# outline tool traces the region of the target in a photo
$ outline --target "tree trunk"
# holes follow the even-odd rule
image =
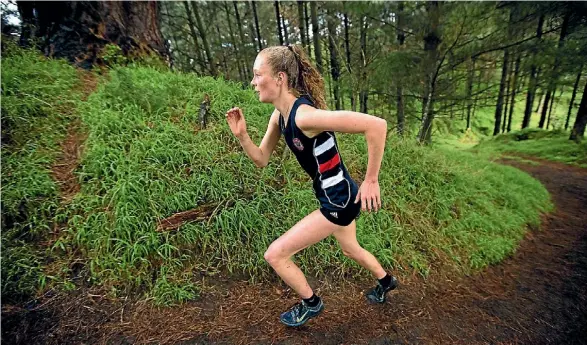
[[[335,104],[335,109],[340,111],[341,107],[340,92],[339,87],[340,67],[338,59],[337,49],[335,40],[336,34],[336,29],[335,14],[331,13],[327,13],[327,23],[329,35],[330,66],[331,76],[332,74],[333,93]]]
[[[477,91],[473,99],[473,107],[471,115],[471,118],[474,118],[475,116],[476,107],[480,92],[481,92],[482,84],[482,70],[480,70],[478,74],[477,83]]]
[[[239,13],[238,8],[236,0],[233,4],[234,9],[236,18],[236,22],[239,34],[240,40],[238,47],[238,49],[240,52],[241,58],[243,62],[243,69],[245,80],[244,79],[245,84],[252,79],[249,73],[250,69],[249,70],[250,62],[247,58],[246,50],[244,48],[245,42],[245,38]]]
[[[236,64],[239,76],[239,79],[242,83],[245,79],[242,67],[240,53],[236,41],[232,27],[232,23],[231,16],[228,3],[224,1],[224,8],[226,16],[227,23],[229,31],[229,36],[231,41],[232,50],[236,59]]]
[[[304,14],[304,1],[300,1],[299,0],[297,1],[298,17],[299,25],[300,37],[303,47],[306,48],[307,46],[307,41],[305,33],[306,33],[305,27]]]
[[[286,20],[285,22],[285,17],[282,15],[281,14],[282,26],[284,34],[284,40],[286,45],[289,45],[290,40],[289,39],[289,35],[287,29]]]
[[[171,33],[170,35],[173,43],[173,46],[170,47],[170,68],[171,70],[175,70],[176,66],[175,65],[176,57],[180,62],[179,56],[180,58],[179,51],[175,58],[173,55],[173,51],[174,53],[178,48],[177,38],[176,38],[175,34]],[[171,21],[169,16],[170,14],[169,8],[167,3],[162,3],[165,8],[166,15],[167,19],[167,23],[170,27],[171,25]],[[192,33],[193,37],[197,38],[197,35],[195,35],[195,31]],[[194,68],[193,67],[193,71],[197,72],[198,71]],[[201,61],[196,61],[200,64],[201,64]]]
[[[422,123],[418,135],[418,140],[420,143],[431,144],[431,139],[432,125],[434,117],[434,98],[437,74],[438,52],[438,46],[441,41],[441,36],[439,23],[440,15],[439,10],[440,4],[436,1],[426,3],[429,20],[428,34],[424,38],[424,49],[427,57],[423,60],[426,79],[425,98],[426,100],[423,107],[423,114]]]
[[[548,115],[547,120],[546,129],[548,130],[550,125],[552,112],[556,97],[555,92],[556,94],[556,87],[554,90],[553,88],[552,99],[550,103]],[[562,89],[561,91],[561,96],[562,94]]]
[[[344,21],[345,40],[345,44],[346,60],[347,70],[349,74],[349,80],[352,80],[352,75],[351,54],[350,50],[349,31],[349,25],[348,16],[346,12],[345,12],[343,17]],[[352,111],[356,111],[356,103],[354,89],[354,83],[351,82],[350,90],[350,95],[351,107]]]
[[[280,45],[284,45],[284,39],[281,26],[282,21],[281,18],[279,7],[279,3],[278,1],[274,1],[274,4],[276,16],[277,28]]]
[[[258,51],[260,51],[263,49],[262,38],[260,32],[258,18],[255,1],[251,1],[252,5],[252,10],[254,18],[255,26],[256,30],[256,34],[258,45]]]
[[[508,49],[504,49],[504,55],[501,78],[498,96],[495,114],[495,121],[493,135],[498,135],[500,131],[500,127],[502,116],[502,111],[504,95],[504,90],[506,82],[507,76],[509,53]]]
[[[35,8],[35,3],[31,1],[17,1],[17,6],[21,21],[22,22],[19,43],[23,47],[29,47],[29,41],[31,38],[36,36],[35,31],[35,16],[34,12]]]
[[[587,84],[586,82],[582,97],[582,98],[577,114],[573,128],[570,135],[569,139],[578,142],[583,138],[585,130],[587,123]]]
[[[307,49],[308,57],[311,57],[311,48],[312,44],[310,43],[309,26],[309,22],[308,9],[307,2],[308,1],[304,2],[304,10],[305,28],[306,32],[305,36],[306,36]]]
[[[550,101],[551,96],[551,92],[554,90],[548,90],[545,97],[542,107],[541,115],[539,123],[539,128],[544,128],[545,120],[546,122],[546,117],[548,109],[548,105]]]
[[[511,126],[514,108],[515,106],[515,99],[517,91],[517,84],[519,73],[519,69],[521,60],[521,56],[519,53],[518,55],[515,62],[514,73],[512,87],[512,92],[510,104],[510,108],[507,125],[507,132],[511,132]]]
[[[362,68],[361,69],[361,80],[359,84],[360,86],[360,112],[364,113],[368,113],[368,93],[367,66],[367,34],[368,22],[367,17],[363,16],[361,19],[360,28],[361,59]]]
[[[572,95],[569,105],[569,108],[565,123],[565,130],[569,129],[568,128],[569,123],[572,110],[573,106],[574,106],[574,102],[580,79],[582,72],[583,65],[581,65],[574,84]]]
[[[537,65],[533,62],[531,67],[531,71],[529,85],[527,93],[526,101],[526,105],[522,125],[522,129],[529,127],[533,107],[534,95],[536,89],[537,83]],[[538,50],[536,46],[541,42],[542,30],[544,19],[544,15],[541,15],[538,21],[537,34],[537,42],[532,47],[532,59],[536,56]]]
[[[192,3],[193,11],[195,15],[196,19],[196,24],[204,45],[205,54],[208,61],[211,74],[215,77],[218,75],[216,64],[213,58],[212,51],[208,42],[206,32],[202,22],[200,14],[196,5],[196,3]]]
[[[80,1],[62,2],[44,2],[40,1],[29,3],[17,1],[17,5],[23,18],[23,23],[21,37],[22,42],[26,43],[28,37],[34,36],[40,39],[40,48],[49,56],[57,58],[65,58],[83,68],[89,69],[95,64],[101,64],[100,55],[102,50],[106,44],[113,44],[119,46],[125,56],[140,56],[153,53],[164,58],[168,58],[166,48],[159,27],[158,4],[154,2],[91,2]],[[35,27],[35,31],[31,31],[31,22]]]
[[[323,65],[321,51],[320,42],[319,29],[317,17],[317,13],[316,2],[310,2],[311,13],[312,29],[313,35],[313,39],[315,56],[317,67],[320,73],[323,74]]]
[[[506,80],[506,88],[504,97],[505,101],[504,111],[502,117],[501,133],[505,133],[505,129],[506,127],[509,102],[509,98],[510,90],[511,79],[510,75],[512,74],[511,71],[511,66],[508,66],[508,70]]]
[[[466,126],[466,130],[469,130],[471,126],[471,113],[473,100],[472,99],[472,94],[474,78],[474,75],[476,59],[472,59],[468,66],[469,67],[467,83],[467,94],[466,98],[467,102],[467,113]]]
[[[551,74],[548,81],[548,91],[551,96],[551,102],[554,102],[555,96],[555,90],[557,85],[558,79],[558,68],[560,64],[561,54],[562,50],[564,46],[564,41],[568,33],[568,29],[571,12],[567,10],[564,16],[560,34],[559,39],[557,50],[555,54],[555,60],[552,69]],[[546,111],[545,109],[552,108],[552,106],[549,107],[549,98],[547,92],[547,96],[543,105],[542,114],[540,122],[540,128],[543,128]],[[548,130],[548,124],[547,127]]]
[[[254,23],[254,21],[248,20],[248,25],[250,40],[252,44],[252,46],[257,54],[260,50],[258,48]],[[247,12],[251,12],[252,14],[252,9],[249,1],[245,1],[246,10],[246,14]]]
[[[535,98],[539,100],[539,101],[535,110],[533,111],[535,112],[539,112],[540,108],[540,105],[543,103],[545,94],[543,93],[541,89],[538,89],[538,91],[536,91],[537,97]]]
[[[400,77],[397,80],[396,94],[397,108],[397,131],[399,136],[403,136],[405,124],[403,91]],[[397,28],[396,33],[400,51],[402,50],[405,39],[403,24],[404,8],[404,4],[401,0],[398,4],[397,23]]]
[[[222,65],[224,72],[224,78],[225,80],[229,80],[230,79],[230,75],[226,57],[225,49],[223,49],[221,50],[222,54]],[[217,36],[220,40],[221,36],[222,38],[218,23],[215,23],[216,33],[217,31]]]
[[[192,12],[187,1],[183,1],[183,3],[186,13],[188,21],[188,25],[192,36],[193,37],[194,49],[199,58],[201,59],[201,50],[199,46],[198,39],[197,40],[198,35],[197,35],[194,21]]]

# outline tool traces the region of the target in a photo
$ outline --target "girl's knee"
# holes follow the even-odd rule
[[[272,266],[279,264],[279,262],[283,261],[288,258],[283,256],[283,252],[279,247],[279,246],[274,243],[269,246],[269,247],[264,254],[264,259]]]
[[[356,259],[361,257],[363,250],[363,248],[359,246],[355,246],[357,247],[349,248],[342,248],[343,255],[352,259]]]

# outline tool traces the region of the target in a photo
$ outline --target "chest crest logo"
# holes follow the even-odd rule
[[[293,144],[299,151],[303,151],[304,149],[304,147],[301,141],[297,138],[293,138]]]

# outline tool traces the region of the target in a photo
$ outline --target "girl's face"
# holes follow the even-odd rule
[[[259,101],[266,103],[271,103],[280,96],[280,88],[281,82],[277,76],[275,76],[270,66],[265,61],[263,54],[259,54],[254,62],[253,71],[254,76],[250,84],[253,86],[259,97]]]

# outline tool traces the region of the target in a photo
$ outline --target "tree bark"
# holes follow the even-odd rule
[[[335,15],[332,13],[327,13],[327,23],[329,35],[330,66],[331,76],[332,74],[333,93],[336,111],[341,109],[340,91],[339,87],[340,67],[339,63],[335,38],[336,36],[336,28]]]
[[[255,26],[256,30],[256,34],[258,46],[258,51],[260,51],[263,49],[262,38],[260,32],[258,18],[255,1],[251,1],[252,6],[252,10],[254,18]]]
[[[528,91],[527,90],[526,105],[522,125],[522,129],[529,127],[533,107],[534,95],[536,89],[537,83],[537,67],[535,63],[532,63]],[[544,20],[544,14],[539,17],[536,36],[537,42],[532,48],[532,57],[534,58],[537,53],[537,49],[536,45],[540,44],[542,35],[542,28]]]
[[[544,128],[545,120],[546,122],[546,117],[548,109],[548,105],[550,101],[551,96],[551,92],[554,90],[548,90],[545,97],[542,107],[541,115],[539,123],[539,128]]]
[[[368,113],[368,91],[369,89],[367,83],[368,83],[367,76],[367,35],[368,21],[366,16],[361,17],[360,30],[361,57],[362,66],[361,70],[360,93],[360,112],[364,113]]]
[[[317,13],[316,2],[311,2],[310,6],[311,10],[311,17],[312,25],[313,39],[315,56],[317,67],[320,73],[323,74],[323,66],[321,50],[320,43],[319,29],[317,17]]]
[[[211,74],[215,77],[218,75],[216,64],[213,58],[212,52],[209,45],[205,29],[202,23],[201,17],[197,7],[195,3],[192,3],[193,11],[195,15],[196,19],[196,24],[201,37],[203,42],[205,54],[208,61]]]
[[[290,40],[289,39],[289,35],[287,29],[286,20],[285,22],[285,17],[282,15],[281,14],[282,26],[284,34],[284,40],[286,45],[289,45]]]
[[[101,52],[105,45],[112,44],[119,46],[126,57],[140,56],[154,53],[164,58],[168,58],[166,49],[159,26],[158,4],[154,1],[148,2],[86,2],[82,1],[60,2],[43,2],[39,1],[31,3],[17,1],[18,10],[23,16],[22,39],[24,43],[33,35],[40,39],[40,47],[48,57],[65,58],[83,68],[89,69],[95,64],[102,63]],[[30,28],[31,21],[35,28],[34,32]]]
[[[504,90],[506,82],[507,76],[509,53],[508,49],[504,49],[504,55],[501,78],[498,96],[495,114],[495,121],[493,135],[497,135],[500,131],[500,127],[502,116],[504,94]]]
[[[396,91],[397,113],[397,132],[399,136],[403,136],[404,132],[405,122],[404,108],[403,91],[401,81],[398,77]],[[405,39],[403,24],[404,8],[404,4],[401,0],[398,4],[397,22],[397,26],[396,33],[400,51],[402,50]]]
[[[251,80],[249,65],[250,63],[247,56],[246,51],[244,48],[245,40],[244,32],[243,31],[242,24],[236,0],[233,4],[236,19],[236,23],[238,30],[240,41],[238,47],[237,47],[240,53],[243,64],[243,73],[245,78],[244,82],[246,83]]]
[[[510,87],[511,81],[511,66],[508,66],[508,70],[506,80],[506,88],[504,97],[505,101],[505,104],[503,113],[502,118],[501,133],[505,133],[505,129],[506,127],[509,102]]]
[[[585,132],[585,128],[587,124],[587,84],[586,82],[582,97],[582,98],[577,114],[573,128],[570,135],[569,139],[578,142],[583,138]]]
[[[309,22],[308,9],[307,2],[308,1],[304,2],[304,13],[306,36],[307,49],[308,57],[312,56],[311,55],[311,48],[312,44],[310,43],[309,28]]]
[[[284,43],[284,39],[281,26],[282,20],[281,22],[281,17],[279,7],[279,3],[278,1],[274,1],[274,4],[276,16],[277,28],[280,45],[283,45]]]
[[[561,28],[557,50],[555,54],[555,60],[552,68],[551,73],[548,79],[548,89],[547,96],[542,106],[542,110],[539,128],[543,128],[544,122],[546,117],[547,109],[553,108],[551,103],[549,108],[549,101],[554,103],[555,95],[555,90],[557,85],[558,77],[558,69],[560,62],[562,48],[564,47],[564,41],[566,36],[567,36],[570,17],[570,12],[567,10],[565,14]],[[547,130],[549,120],[547,122]],[[550,117],[550,113],[548,116]]]
[[[183,1],[183,3],[186,13],[188,21],[188,25],[192,36],[193,37],[194,49],[199,58],[201,58],[201,49],[200,49],[197,37],[198,37],[195,26],[192,12],[187,1]]]
[[[227,62],[225,50],[223,49],[221,50],[222,54],[222,65],[224,72],[224,78],[225,80],[229,80],[230,78],[229,70]],[[221,36],[221,34],[218,23],[215,23],[215,28],[217,33],[217,37],[220,38]]]
[[[568,112],[565,123],[565,130],[567,130],[569,125],[570,118],[573,106],[574,106],[574,102],[576,95],[580,79],[582,72],[583,65],[581,65],[574,84],[571,100],[570,100]]]
[[[515,99],[517,91],[517,84],[519,73],[519,69],[521,60],[521,56],[519,53],[518,55],[515,62],[514,73],[512,85],[512,91],[510,104],[510,108],[507,125],[507,132],[509,133],[511,130],[511,126],[515,104]]]
[[[34,31],[35,27],[35,17],[34,13],[35,7],[35,3],[31,1],[17,1],[17,6],[20,16],[22,24],[21,25],[21,30],[19,42],[20,46],[25,47],[29,47],[29,41],[32,37],[36,36]]]
[[[535,110],[533,111],[535,112],[539,112],[540,108],[540,105],[543,103],[545,94],[544,93],[541,89],[538,89],[538,91],[536,91],[538,97],[535,98],[539,101]]]
[[[426,57],[423,62],[424,62],[426,85],[425,89],[422,124],[418,134],[418,141],[423,144],[431,144],[431,139],[432,125],[434,117],[434,98],[436,84],[438,56],[438,46],[441,42],[440,23],[439,2],[434,1],[426,3],[429,20],[428,34],[424,38],[424,49],[426,53]]]
[[[351,54],[350,50],[349,31],[349,24],[348,15],[345,10],[343,19],[344,19],[345,43],[346,60],[347,70],[349,74],[349,79],[353,80],[352,79],[352,75]],[[350,95],[351,107],[352,111],[356,111],[356,102],[354,88],[354,83],[351,83],[350,90]]]
[[[469,130],[471,125],[471,113],[473,100],[472,99],[472,92],[474,79],[474,75],[476,59],[471,59],[471,62],[469,63],[469,67],[467,85],[467,94],[466,98],[467,102],[467,111],[466,126],[466,130]]]
[[[300,38],[303,46],[306,50],[307,45],[307,41],[305,33],[306,33],[305,27],[304,14],[304,1],[298,1],[297,0],[298,18],[299,24]]]
[[[546,128],[548,131],[550,124],[553,107],[556,101],[556,89],[557,88],[553,89],[552,98],[550,103],[548,115],[547,120]],[[562,89],[561,91],[561,96],[562,94]]]
[[[229,31],[230,41],[231,39],[232,50],[234,53],[236,59],[236,63],[240,81],[243,82],[245,79],[241,62],[241,58],[239,49],[238,49],[233,29],[232,28],[232,23],[231,16],[228,3],[224,1],[224,8],[226,16],[227,23]]]

